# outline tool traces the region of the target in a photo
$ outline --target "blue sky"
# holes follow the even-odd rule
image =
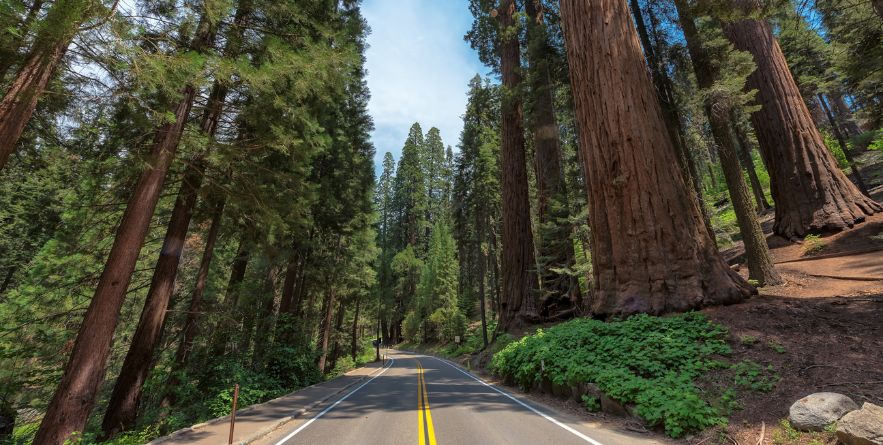
[[[385,152],[392,152],[397,161],[411,124],[416,121],[421,123],[425,133],[432,126],[438,127],[445,144],[456,147],[462,125],[461,116],[465,110],[468,81],[477,73],[485,74],[489,71],[479,62],[477,55],[462,38],[473,22],[466,0],[364,0],[362,11],[372,30],[368,38],[367,63],[367,81],[371,94],[369,109],[376,127],[371,137],[378,154],[374,162],[379,166]]]

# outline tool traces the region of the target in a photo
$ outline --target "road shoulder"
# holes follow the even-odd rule
[[[306,387],[270,401],[237,410],[233,444],[248,444],[274,432],[288,423],[300,418],[306,413],[353,388],[381,370],[381,362],[374,362],[335,378]],[[151,441],[147,445],[216,445],[228,442],[231,416],[227,415],[188,427]]]

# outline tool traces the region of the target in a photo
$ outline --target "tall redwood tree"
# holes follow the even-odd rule
[[[163,245],[155,267],[149,291],[133,339],[114,388],[102,423],[103,439],[107,439],[135,425],[144,385],[149,373],[154,353],[161,338],[186,238],[206,169],[204,152],[189,162],[184,174],[168,225]],[[200,132],[209,140],[205,151],[210,152],[223,111],[228,89],[226,81],[216,80],[212,86],[200,125]],[[228,57],[235,56],[244,30],[245,21],[251,12],[250,2],[244,0],[238,7],[224,53]]]
[[[5,166],[47,86],[52,76],[82,24],[93,16],[101,7],[100,3],[94,0],[60,0],[54,2],[38,26],[38,30],[28,55],[7,89],[0,103],[0,171]]]
[[[75,432],[82,431],[95,404],[99,387],[104,378],[106,364],[124,298],[169,168],[173,160],[196,94],[196,89],[192,84],[181,88],[180,99],[173,110],[174,120],[156,127],[149,166],[139,177],[117,229],[116,235],[95,292],[80,328],[62,378],[37,432],[33,443],[44,445],[61,445]],[[214,41],[215,27],[207,20],[202,20],[191,47],[202,51]]]
[[[585,167],[592,233],[594,288],[592,308],[595,315],[606,315],[682,311],[707,305],[736,303],[756,291],[727,266],[718,253],[680,170],[643,57],[637,35],[625,0],[562,0],[561,7],[575,106]]]
[[[824,142],[800,93],[770,26],[765,19],[746,18],[724,24],[724,33],[737,49],[750,52],[758,68],[749,76],[747,87],[758,90],[757,99],[762,108],[751,116],[764,161],[770,174],[771,191],[775,206],[775,232],[788,238],[800,237],[813,232],[842,230],[864,221],[867,216],[883,210],[883,206],[863,194],[840,169]],[[760,6],[759,0],[733,0],[731,4],[747,16],[755,14]]]
[[[551,64],[554,51],[550,44],[547,26],[543,20],[543,9],[540,1],[528,0],[524,3],[528,19],[527,28],[527,56],[530,67],[529,82],[530,89],[527,125],[531,131],[535,153],[537,206],[537,213],[539,226],[537,244],[543,293],[541,314],[545,317],[572,311],[581,304],[581,295],[577,277],[560,270],[572,268],[575,262],[575,255],[570,232],[567,191],[561,164],[562,153],[560,145],[559,130],[554,104],[554,85],[552,81]]]
[[[498,11],[500,64],[502,83],[505,89],[501,107],[501,130],[502,136],[501,159],[502,189],[502,281],[503,293],[500,310],[500,324],[502,330],[508,330],[525,322],[537,321],[539,317],[537,311],[534,291],[537,285],[535,256],[531,226],[522,108],[518,92],[521,83],[520,48],[514,21],[516,6],[514,0],[502,0]]]

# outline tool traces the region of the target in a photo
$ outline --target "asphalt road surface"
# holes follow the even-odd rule
[[[337,399],[331,401],[258,442],[262,445],[326,444],[429,445],[467,444],[498,445],[526,444],[543,445],[589,444],[596,445],[659,444],[664,443],[638,434],[633,435],[587,423],[510,394],[506,391],[480,381],[477,377],[446,361],[423,355],[397,352],[392,354],[387,366]]]

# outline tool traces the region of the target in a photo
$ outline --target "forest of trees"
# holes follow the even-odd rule
[[[386,152],[375,172],[365,67],[367,25],[357,0],[219,1],[4,0],[0,12],[0,86],[0,418],[0,442],[61,445],[72,438],[85,443],[152,437],[228,412],[233,384],[242,385],[241,405],[268,400],[373,359],[370,342],[449,343],[470,332],[485,346],[501,333],[582,316],[603,318],[641,313],[660,314],[738,302],[779,281],[757,214],[774,211],[773,231],[787,240],[850,228],[883,209],[870,195],[857,155],[883,143],[883,5],[877,0],[591,0],[469,0],[474,25],[465,37],[491,74],[471,79],[460,139],[444,142],[438,129],[412,124],[398,160]],[[719,249],[744,244],[747,280],[726,263]]]

